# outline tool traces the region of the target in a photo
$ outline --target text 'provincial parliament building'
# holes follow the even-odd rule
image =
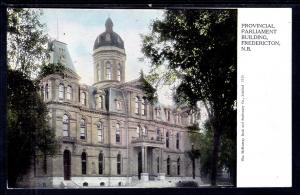
[[[49,124],[55,130],[55,134],[59,143],[59,149],[58,154],[45,160],[41,157],[35,163],[31,185],[39,187],[80,187],[87,186],[91,187],[112,186],[132,186],[136,183],[148,181],[174,182],[188,179],[200,180],[200,160],[196,159],[194,163],[188,152],[193,148],[189,136],[187,126],[192,125],[196,118],[187,107],[163,106],[158,103],[152,103],[148,101],[142,87],[144,80],[143,76],[135,80],[125,82],[125,73],[126,55],[122,38],[114,32],[112,20],[108,18],[105,24],[106,30],[96,38],[93,49],[94,75],[94,84],[90,86],[79,84],[79,76],[75,70],[66,44],[56,40],[50,42],[50,63],[60,63],[67,67],[63,75],[53,74],[47,76],[41,80],[42,94],[49,110]]]

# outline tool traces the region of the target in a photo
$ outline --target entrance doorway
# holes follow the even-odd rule
[[[142,152],[139,152],[138,155],[138,178],[141,179],[142,167]]]
[[[63,156],[64,172],[64,180],[70,180],[71,172],[71,154],[69,150],[65,150]]]

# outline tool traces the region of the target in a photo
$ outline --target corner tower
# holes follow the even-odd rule
[[[94,74],[94,83],[93,85],[97,87],[101,87],[107,84],[122,83],[125,81],[125,68],[126,56],[124,47],[124,43],[122,39],[118,34],[113,31],[113,24],[112,19],[108,18],[105,23],[106,30],[97,37],[94,43],[93,52]]]

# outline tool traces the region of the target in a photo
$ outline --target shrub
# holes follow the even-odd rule
[[[176,187],[198,187],[198,183],[194,181],[180,181],[176,183]]]

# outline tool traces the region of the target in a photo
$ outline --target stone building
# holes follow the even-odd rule
[[[122,38],[113,31],[113,23],[109,17],[105,22],[106,30],[97,37],[94,43],[93,50],[94,84],[90,86],[78,83],[80,78],[75,69],[65,43],[55,40],[50,43],[50,63],[60,63],[67,67],[63,75],[51,74],[41,80],[42,94],[49,110],[49,124],[54,129],[59,145],[59,153],[53,157],[47,157],[46,162],[39,158],[36,163],[32,185],[43,187],[74,187],[91,186],[95,187],[108,186],[132,186],[136,183],[150,180],[157,181],[168,181],[175,182],[181,180],[190,180],[194,179],[200,181],[200,163],[198,158],[194,164],[188,154],[192,147],[187,128],[195,119],[190,114],[190,109],[183,107],[170,107],[148,101],[143,86],[145,80],[142,75],[136,79],[125,83],[125,76],[126,54]]]

